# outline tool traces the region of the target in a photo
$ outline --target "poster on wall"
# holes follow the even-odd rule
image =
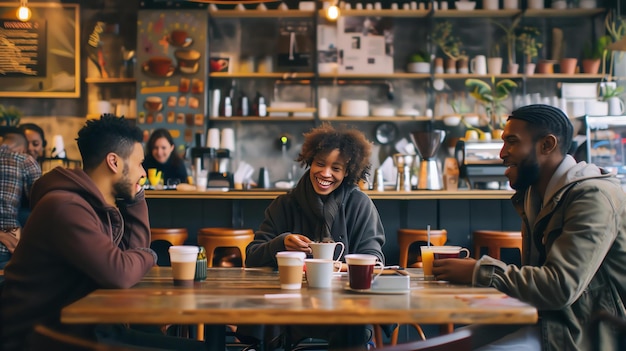
[[[392,21],[388,18],[369,16],[341,16],[337,22],[338,30],[338,60],[340,73],[368,73],[389,74],[393,73],[393,34]]]
[[[137,124],[144,132],[144,142],[148,139],[152,131],[159,128],[167,129],[174,138],[178,153],[183,155],[186,149],[195,145],[195,134],[204,135],[206,128],[205,84],[207,75],[207,32],[208,15],[206,11],[178,10],[140,10],[138,14],[137,60],[138,66],[136,70],[137,84],[137,107],[138,111]]]
[[[80,96],[80,61],[78,56],[79,48],[79,6],[75,4],[39,3],[28,3],[31,13],[31,18],[22,22],[15,17],[19,2],[12,3],[0,3],[0,97],[76,98]]]

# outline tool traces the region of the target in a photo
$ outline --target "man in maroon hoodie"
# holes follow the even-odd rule
[[[203,350],[205,345],[196,341],[151,334],[147,336],[119,326],[63,325],[59,322],[61,309],[97,289],[108,288],[112,289],[129,288],[138,282],[156,263],[158,257],[150,248],[150,232],[147,205],[139,181],[146,175],[142,164],[144,156],[141,130],[130,126],[124,118],[107,115],[98,120],[91,120],[79,131],[77,141],[83,163],[83,170],[72,170],[59,167],[42,176],[32,189],[31,196],[32,212],[22,232],[20,241],[5,271],[5,282],[1,294],[2,324],[0,343],[4,351],[21,350],[27,345],[34,325],[40,323],[57,330],[93,340],[105,340],[109,343],[132,344],[168,349]]]

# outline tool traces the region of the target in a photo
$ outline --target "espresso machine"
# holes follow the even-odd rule
[[[230,170],[231,157],[229,149],[220,148],[216,150],[216,154],[213,160],[212,166],[208,175],[208,181],[207,188],[234,188],[234,179],[233,174]]]
[[[458,163],[460,178],[465,180],[469,189],[478,189],[487,188],[488,183],[498,182],[498,188],[505,189],[507,185],[508,180],[504,174],[506,169],[500,156],[500,151],[503,145],[503,141],[468,141],[460,138],[455,147],[455,157]]]
[[[194,182],[197,182],[197,178],[199,173],[204,170],[208,172],[209,168],[213,165],[216,154],[216,149],[207,147],[198,147],[200,146],[191,148],[191,157],[193,162]]]
[[[443,190],[443,184],[441,170],[436,156],[440,146],[446,135],[444,130],[432,130],[432,125],[428,124],[424,130],[411,132],[410,136],[421,158],[419,172],[417,190]]]

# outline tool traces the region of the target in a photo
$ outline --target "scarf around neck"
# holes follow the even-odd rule
[[[302,210],[303,214],[311,223],[315,223],[315,232],[310,234],[313,240],[321,242],[333,240],[331,229],[344,197],[346,190],[344,184],[342,184],[327,196],[323,197],[316,193],[310,179],[310,169],[303,175],[293,191],[295,197]]]

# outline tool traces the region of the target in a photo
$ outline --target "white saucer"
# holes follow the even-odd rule
[[[344,290],[348,292],[355,293],[367,294],[384,295],[397,295],[406,294],[410,293],[410,290],[383,290],[361,289],[353,289],[349,287],[345,287]]]

